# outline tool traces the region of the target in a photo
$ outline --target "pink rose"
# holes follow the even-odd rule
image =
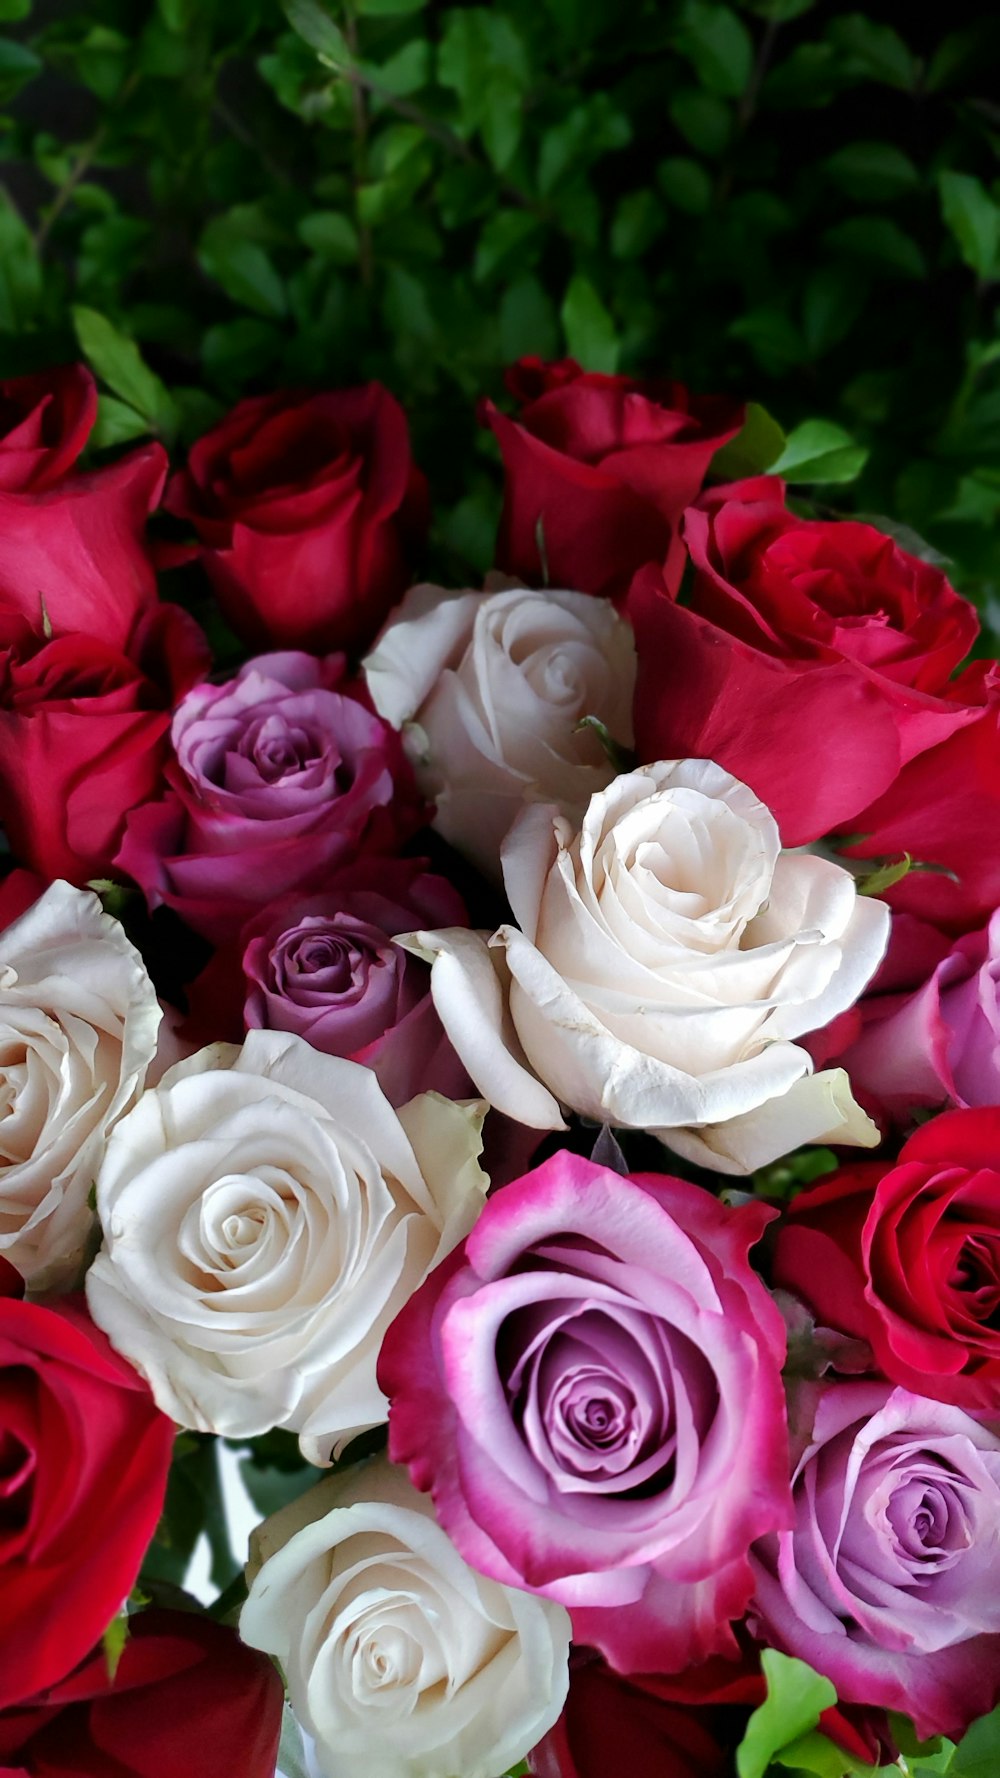
[[[916,992],[880,996],[861,1006],[862,1030],[840,1057],[861,1095],[892,1117],[902,1118],[917,1107],[1000,1105],[1000,909],[982,929],[958,939]]]
[[[787,1434],[780,1370],[784,1354],[784,1325],[746,1255],[772,1216],[759,1202],[730,1211],[697,1185],[654,1174],[625,1178],[562,1150],[488,1202],[465,1245],[440,1265],[395,1320],[383,1343],[378,1379],[390,1399],[390,1456],[408,1464],[416,1486],[432,1491],[439,1519],[470,1564],[495,1579],[558,1599],[571,1608],[575,1640],[598,1647],[620,1671],[672,1671],[736,1646],[729,1623],[745,1609],[753,1584],[747,1549],[755,1537],[789,1523]]]
[[[151,907],[166,903],[211,942],[222,943],[263,905],[290,890],[315,887],[362,849],[392,851],[417,828],[421,812],[397,735],[343,681],[343,657],[288,652],[255,657],[224,683],[198,685],[179,702],[171,727],[175,758],[167,768],[168,792],[164,799],[132,811],[116,863],[140,884]]]
[[[835,1383],[820,1394],[810,1441],[793,1475],[796,1527],[765,1539],[754,1554],[756,1630],[767,1642],[805,1661],[831,1679],[842,1701],[886,1706],[912,1716],[921,1737],[942,1733],[958,1740],[971,1720],[992,1708],[1000,1691],[1000,1439],[959,1409],[877,1383]]]
[[[450,1099],[470,1095],[471,1084],[442,1028],[431,999],[429,967],[393,943],[393,936],[420,926],[465,925],[468,917],[460,897],[448,881],[425,871],[418,860],[361,859],[324,892],[310,897],[288,896],[268,906],[243,932],[243,969],[246,981],[245,1019],[247,1027],[291,1031],[307,1039],[314,1048],[371,1066],[391,1103],[402,1106],[418,1093],[434,1089]]]

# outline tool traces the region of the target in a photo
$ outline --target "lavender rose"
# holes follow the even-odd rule
[[[961,936],[915,992],[882,996],[862,1005],[863,1028],[859,1037],[839,1058],[864,1096],[892,1118],[904,1117],[915,1108],[949,1104],[959,1107],[1000,1105],[1000,909],[982,930]]]
[[[469,1563],[491,1578],[554,1598],[570,1607],[576,1640],[597,1647],[622,1671],[678,1670],[713,1653],[736,1651],[729,1620],[742,1614],[753,1588],[748,1548],[755,1537],[790,1523],[785,1415],[780,1379],[785,1339],[779,1314],[746,1258],[772,1214],[758,1202],[730,1211],[696,1185],[657,1175],[623,1178],[568,1152],[561,1152],[489,1200],[465,1245],[437,1268],[397,1317],[383,1343],[378,1380],[390,1399],[390,1456],[409,1465],[415,1485],[433,1493],[438,1518]]]
[[[971,1719],[991,1709],[1000,1693],[1000,1438],[957,1408],[878,1383],[838,1383],[823,1391],[814,1414],[812,1436],[792,1479],[797,1515],[795,1528],[767,1539],[754,1554],[756,1633],[830,1677],[843,1701],[884,1705],[912,1716],[921,1737],[942,1733],[958,1739]]]
[[[289,651],[254,658],[222,685],[201,684],[179,701],[171,729],[176,758],[166,770],[170,788],[164,800],[134,809],[116,862],[139,882],[151,907],[165,902],[213,943],[221,943],[261,906],[289,890],[315,886],[362,849],[394,850],[419,824],[419,804],[397,735],[344,684],[342,656],[320,658]]]
[[[291,1031],[307,1039],[314,1048],[371,1066],[391,1103],[398,1106],[423,1091],[435,1090],[452,1099],[470,1095],[471,1083],[442,1028],[431,997],[429,968],[393,943],[393,936],[418,924],[462,924],[467,918],[460,896],[447,880],[424,871],[417,860],[362,860],[340,876],[328,892],[309,897],[289,896],[272,904],[244,929],[243,967],[247,990],[244,1012],[247,1027]]]

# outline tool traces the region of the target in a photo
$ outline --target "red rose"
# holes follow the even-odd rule
[[[632,1680],[620,1677],[603,1663],[585,1656],[574,1663],[567,1702],[560,1720],[530,1756],[531,1770],[541,1778],[611,1778],[611,1774],[628,1774],[628,1778],[724,1778],[732,1771],[732,1751],[717,1738],[719,1723],[734,1713],[714,1706],[693,1707],[663,1701],[642,1677]]]
[[[20,860],[49,879],[61,876],[80,884],[109,873],[123,834],[127,812],[159,794],[169,745],[170,711],[177,699],[209,670],[208,645],[194,620],[177,607],[162,604],[141,617],[128,652],[86,633],[45,638],[13,624],[0,648],[0,807],[11,848]]]
[[[9,492],[41,492],[59,482],[73,466],[89,438],[97,414],[97,392],[92,376],[84,365],[74,364],[0,382],[0,489]]]
[[[508,388],[523,406],[516,420],[484,401],[480,414],[497,437],[505,465],[505,495],[497,546],[497,566],[536,585],[545,578],[554,586],[612,596],[624,594],[635,571],[647,563],[665,561],[677,519],[698,493],[713,454],[742,424],[743,408],[721,397],[691,397],[683,385],[583,372],[572,359],[551,365],[525,359],[508,373]]]
[[[968,697],[974,718],[948,738],[911,761],[882,795],[846,824],[849,833],[864,836],[843,850],[854,858],[901,858],[907,851],[917,862],[937,868],[912,871],[885,894],[891,905],[960,935],[984,923],[1000,904],[1000,680],[995,663],[975,662],[954,684],[952,695]],[[971,706],[973,694],[981,703],[978,710]]]
[[[748,783],[775,813],[786,845],[802,844],[846,823],[869,833],[862,811],[888,791],[891,800],[906,764],[982,717],[982,678],[975,668],[955,684],[949,678],[976,638],[977,615],[940,572],[910,555],[869,524],[799,520],[772,498],[756,499],[749,483],[743,498],[691,509],[684,517],[684,538],[694,571],[688,605],[676,604],[677,577],[648,566],[632,583],[627,609],[635,627],[639,664],[634,716],[640,758],[708,756]],[[914,857],[926,856],[907,840]]]
[[[0,1713],[0,1769],[30,1778],[230,1778],[273,1778],[280,1734],[283,1690],[277,1671],[266,1658],[242,1644],[234,1631],[192,1613],[152,1609],[129,1619],[129,1633],[113,1682],[101,1649],[60,1684],[18,1708]],[[36,1627],[27,1621],[21,1630],[30,1639]]]
[[[0,1297],[0,1597],[0,1709],[17,1704],[61,1680],[91,1650],[133,1586],[162,1509],[174,1435],[173,1423],[156,1408],[146,1383],[113,1349],[76,1299],[62,1299],[52,1307]]]
[[[1000,1107],[949,1112],[922,1126],[903,1147],[895,1165],[864,1164],[847,1168],[794,1201],[777,1238],[772,1279],[804,1300],[821,1323],[867,1339],[880,1370],[893,1383],[976,1414],[1000,1410]]]
[[[426,483],[412,462],[406,420],[400,405],[379,383],[353,389],[308,394],[285,392],[245,400],[191,448],[186,468],[172,479],[166,501],[169,510],[192,524],[204,546],[204,560],[226,618],[236,632],[255,647],[301,647],[316,651],[359,648],[370,641],[409,582],[408,547],[411,532],[419,536],[425,521]]]
[[[159,500],[167,468],[166,452],[156,443],[145,445],[110,466],[85,475],[73,473],[38,492],[0,492],[0,636],[7,636],[18,622],[41,634],[86,634],[118,648],[125,647],[141,614],[156,601],[156,581],[145,540],[146,519]]]

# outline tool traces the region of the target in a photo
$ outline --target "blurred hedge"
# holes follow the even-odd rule
[[[855,12],[809,0],[500,0],[477,6],[416,0],[233,0],[1,0],[0,373],[84,351],[105,380],[101,438],[107,447],[150,430],[184,441],[240,394],[283,383],[384,378],[410,408],[417,450],[436,487],[438,571],[488,563],[499,481],[491,441],[475,427],[475,397],[500,390],[500,366],[520,353],[574,354],[592,368],[673,374],[700,389],[746,392],[790,425],[814,417],[837,424],[812,496],[823,506],[893,515],[954,561],[959,582],[1000,608],[1000,350],[996,306],[1000,260],[1000,19],[981,8],[890,6]],[[778,444],[759,419],[756,459],[774,455]]]

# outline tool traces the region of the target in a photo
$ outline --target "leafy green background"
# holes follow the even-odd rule
[[[501,486],[494,441],[475,424],[477,397],[500,394],[502,365],[523,353],[577,356],[590,368],[679,377],[700,391],[730,390],[759,404],[720,468],[735,475],[772,462],[809,490],[816,509],[865,513],[927,541],[1000,632],[1000,336],[996,322],[1000,258],[1000,17],[987,7],[890,5],[858,11],[816,0],[503,0],[461,6],[428,0],[57,0],[0,0],[0,376],[83,354],[102,378],[99,449],[152,433],[181,449],[239,396],[287,383],[334,384],[379,376],[403,399],[436,502],[432,567],[458,582],[489,565]],[[186,1435],[179,1441],[165,1520],[142,1577],[149,1594],[170,1597],[207,1522],[222,1615],[240,1589],[220,1518],[214,1442]],[[823,1682],[775,1656],[771,1697],[748,1732],[739,1770],[839,1773],[844,1764],[815,1729]],[[994,1715],[959,1744],[905,1753],[905,1771],[973,1778],[1000,1770],[1000,1717]],[[247,1484],[264,1512],[303,1486],[297,1454],[275,1434],[246,1459]]]
[[[789,426],[820,417],[869,450],[823,470],[818,501],[894,518],[930,539],[988,611],[1000,600],[1000,342],[995,315],[1000,246],[1000,19],[990,8],[882,6],[863,12],[808,0],[506,0],[458,6],[430,0],[195,0],[0,0],[0,371],[75,354],[73,307],[84,351],[110,381],[99,436],[108,447],[151,428],[183,443],[239,395],[285,382],[339,383],[379,375],[404,399],[436,496],[435,567],[458,578],[488,564],[498,497],[495,446],[475,427],[475,397],[499,391],[501,365],[520,353],[575,354],[591,367],[676,375],[699,389],[747,392]],[[120,334],[136,340],[142,355],[122,356]]]

